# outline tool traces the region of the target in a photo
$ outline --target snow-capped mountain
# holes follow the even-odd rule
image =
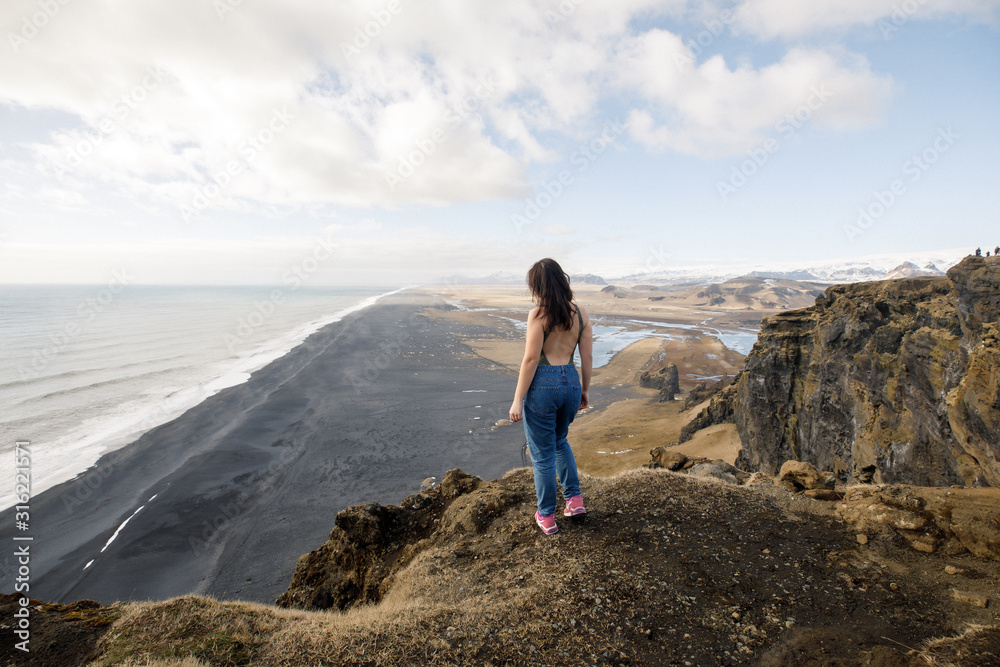
[[[850,260],[836,260],[811,264],[798,260],[794,262],[779,262],[768,265],[739,263],[729,264],[717,264],[671,268],[622,276],[608,281],[619,283],[642,283],[665,284],[696,283],[719,283],[738,277],[748,277],[803,281],[830,284],[861,282],[906,277],[942,275],[952,266],[958,263],[970,251],[963,249],[948,250],[920,253],[874,255]]]

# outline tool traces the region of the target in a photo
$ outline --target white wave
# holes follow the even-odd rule
[[[324,327],[372,305],[382,298],[399,293],[409,286],[369,297],[329,315],[315,319],[240,355],[211,364],[193,385],[158,387],[96,410],[92,405],[82,412],[75,428],[51,439],[32,441],[32,495],[37,495],[58,484],[78,477],[95,465],[101,456],[129,444],[151,429],[174,419],[218,392],[246,382],[253,372],[288,353],[312,334]],[[11,475],[0,479],[0,510],[15,505],[14,479]]]

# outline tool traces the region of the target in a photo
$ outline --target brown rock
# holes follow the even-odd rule
[[[705,408],[690,422],[682,428],[677,443],[682,443],[691,439],[694,433],[709,426],[726,423],[733,423],[736,397],[737,397],[737,381],[742,375],[742,371],[734,378],[733,383],[719,390],[713,397],[709,405]]]
[[[966,570],[950,565],[946,565],[944,569],[945,573],[949,575],[955,575],[964,574]]]
[[[809,489],[830,489],[836,480],[831,473],[823,473],[812,464],[803,461],[789,460],[783,464],[779,473],[779,483],[797,492]]]
[[[651,467],[660,467],[670,469],[668,470],[676,471],[682,468],[688,460],[687,456],[677,451],[668,449],[664,447],[658,447],[649,452],[652,458]]]
[[[830,489],[807,489],[802,494],[806,496],[817,500],[826,501],[838,501],[844,498],[844,494],[843,493]]]
[[[910,278],[830,287],[815,306],[767,317],[729,404],[743,444],[737,465],[743,469],[773,473],[787,459],[805,460],[846,480],[938,486],[1000,486],[1000,358],[1000,328],[1000,263],[970,256],[948,271],[947,277]]]
[[[701,383],[689,392],[685,400],[682,410],[685,411],[689,410],[713,396],[721,390],[732,383],[733,378],[727,376],[710,385],[706,382]]]
[[[277,606],[310,609],[346,609],[362,604],[379,602],[390,584],[392,575],[411,561],[415,555],[428,546],[428,539],[438,523],[447,524],[451,532],[477,531],[495,515],[497,508],[510,500],[500,487],[494,487],[492,496],[467,500],[483,483],[481,479],[456,469],[448,472],[439,485],[408,497],[398,506],[384,506],[374,503],[350,507],[337,513],[329,538],[320,548],[300,557],[288,589],[276,601]],[[446,515],[446,510],[458,500],[456,512]]]
[[[640,375],[639,382],[641,387],[658,389],[660,393],[659,398],[660,402],[672,401],[676,395],[680,393],[679,378],[679,374],[677,366],[673,363],[656,369],[652,369],[644,372]]]
[[[911,493],[918,494],[925,505],[925,509],[945,536],[954,538],[971,553],[981,558],[1000,560],[1000,489],[992,488],[958,489],[939,489],[922,488],[912,489]]]
[[[849,490],[836,510],[845,521],[859,530],[891,531],[904,537],[915,550],[931,553],[945,543],[949,552],[965,550],[981,558],[1000,560],[1000,489],[947,489],[890,485],[881,487],[860,487]]]
[[[935,552],[937,548],[937,540],[930,536],[920,536],[920,537],[910,540],[910,546],[917,551],[930,554]]]

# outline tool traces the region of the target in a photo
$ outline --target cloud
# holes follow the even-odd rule
[[[872,25],[881,20],[907,21],[936,19],[945,16],[964,16],[973,21],[980,21],[996,25],[1000,12],[1000,6],[993,0],[813,0],[809,2],[790,2],[786,0],[754,0],[740,5],[736,12],[735,24],[738,28],[766,39],[779,37],[798,38],[818,31],[849,28],[858,25]]]
[[[385,235],[378,226],[364,220],[327,226],[313,235],[264,236],[231,240],[182,237],[143,242],[92,243],[44,242],[12,242],[0,244],[0,283],[56,284],[71,283],[104,283],[116,271],[127,271],[137,284],[280,284],[293,267],[312,266],[306,285],[334,285],[357,284],[384,285],[437,281],[447,274],[486,275],[515,267],[527,267],[542,256],[569,253],[566,243],[539,241],[529,244],[512,244],[500,238],[479,238],[442,232],[419,226],[402,226]]]
[[[76,121],[48,128],[48,139],[29,146],[40,170],[69,189],[103,188],[185,215],[204,210],[250,211],[323,206],[396,207],[519,198],[529,186],[528,169],[536,163],[558,160],[562,138],[586,136],[610,112],[630,108],[632,137],[647,146],[705,157],[744,151],[781,118],[808,100],[814,87],[828,87],[832,95],[814,117],[816,124],[840,130],[877,124],[891,96],[891,82],[858,57],[804,48],[791,49],[772,64],[732,66],[717,56],[698,63],[678,36],[654,25],[665,16],[679,22],[705,3],[680,0],[450,2],[446,0],[323,3],[307,0],[244,2],[224,12],[205,0],[94,1],[52,4],[59,11],[37,20],[38,0],[8,0],[2,9],[9,44],[0,51],[0,104],[63,111]],[[804,4],[757,0],[739,7],[736,24],[761,36],[800,34],[827,25],[871,20],[892,3],[851,1]],[[992,3],[952,0],[948,10],[979,16]],[[815,6],[828,7],[830,20]]]
[[[577,229],[569,225],[558,224],[556,225],[548,225],[540,230],[542,234],[553,236],[565,236],[577,234]]]
[[[631,113],[628,126],[633,137],[647,146],[695,155],[729,155],[750,149],[784,119],[805,109],[811,122],[822,127],[845,129],[864,127],[879,122],[888,104],[892,90],[892,80],[872,73],[866,60],[859,57],[836,58],[827,52],[797,48],[791,50],[778,62],[759,69],[743,66],[730,68],[721,56],[714,56],[699,65],[690,49],[675,35],[662,30],[651,30],[629,42],[620,52],[620,71],[627,73],[623,83],[638,90],[650,104]]]

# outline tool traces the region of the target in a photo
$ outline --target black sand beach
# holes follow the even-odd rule
[[[455,467],[491,479],[520,464],[521,427],[489,428],[506,414],[514,388],[515,374],[475,355],[458,340],[474,325],[434,324],[419,313],[426,307],[448,307],[432,297],[402,292],[320,330],[293,351],[253,374],[249,382],[223,391],[124,448],[104,456],[91,471],[32,498],[31,597],[54,602],[88,598],[100,601],[159,599],[195,592],[231,599],[270,602],[287,587],[298,557],[322,544],[333,526],[335,513],[349,505],[368,502],[395,503],[420,488],[421,481]],[[13,509],[0,513],[0,525],[13,526]],[[140,508],[105,551],[100,552],[121,524]]]

